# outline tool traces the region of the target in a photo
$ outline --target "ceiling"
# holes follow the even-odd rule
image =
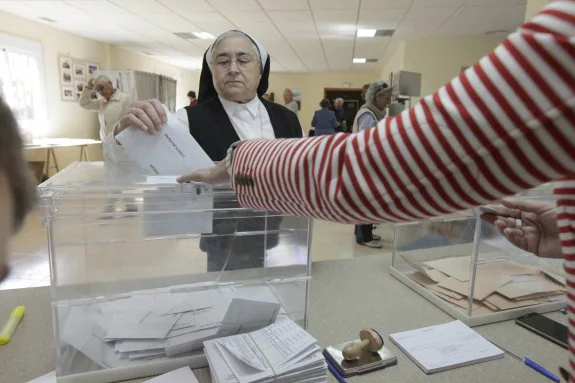
[[[425,37],[482,35],[495,31],[511,31],[521,24],[524,18],[525,0],[58,0],[0,0],[0,10],[8,12],[92,39],[113,44],[128,50],[152,55],[160,60],[190,69],[199,69],[203,53],[211,40],[185,40],[175,35],[176,32],[207,32],[216,36],[229,29],[240,29],[253,35],[268,49],[272,58],[272,71],[286,72],[347,71],[373,71],[378,63],[352,64],[352,57],[381,59],[391,41]],[[356,29],[395,29],[394,37],[356,38]],[[51,19],[55,22],[43,21],[42,17]]]

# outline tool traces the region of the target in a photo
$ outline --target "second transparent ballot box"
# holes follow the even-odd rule
[[[512,319],[531,312],[546,312],[558,310],[566,306],[566,291],[561,259],[544,259],[515,247],[495,227],[481,219],[479,210],[474,210],[451,216],[412,223],[404,223],[395,225],[393,258],[391,269],[392,275],[453,317],[473,326]]]
[[[174,177],[155,177],[131,174],[124,177],[110,176],[102,162],[79,162],[71,165],[38,187],[48,236],[53,302],[54,333],[57,351],[56,369],[58,382],[109,382],[159,374],[181,366],[202,367],[207,365],[202,344],[205,340],[254,330],[287,318],[295,320],[302,326],[306,325],[310,268],[309,245],[311,224],[309,219],[239,207],[232,189],[198,184],[177,184]]]

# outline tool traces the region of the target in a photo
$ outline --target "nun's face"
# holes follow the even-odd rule
[[[258,55],[255,51],[253,43],[246,37],[238,37],[228,38],[220,42],[212,54],[213,82],[218,94],[228,100],[238,102],[247,102],[256,97],[258,87],[261,77],[261,69],[260,59]]]

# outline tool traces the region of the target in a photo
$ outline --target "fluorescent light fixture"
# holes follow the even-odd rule
[[[377,29],[358,29],[357,32],[357,37],[374,37],[376,34]]]
[[[367,59],[365,58],[353,58],[353,63],[366,63]]]
[[[212,35],[206,32],[192,32],[193,35],[200,39],[208,40],[213,39],[215,39],[216,38]]]

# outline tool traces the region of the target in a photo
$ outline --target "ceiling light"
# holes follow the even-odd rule
[[[375,29],[358,29],[357,32],[357,37],[374,37],[376,33],[377,30]]]
[[[208,40],[213,39],[215,39],[216,38],[212,35],[206,32],[192,32],[193,35],[200,39]]]
[[[353,58],[353,63],[366,63],[367,59],[365,58]]]

